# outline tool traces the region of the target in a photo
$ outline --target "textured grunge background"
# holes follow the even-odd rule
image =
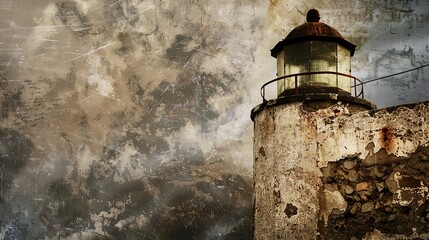
[[[252,123],[249,117],[250,109],[260,102],[259,87],[265,82],[275,77],[275,60],[268,51],[295,26],[304,22],[307,10],[318,7],[323,21],[339,30],[347,39],[358,45],[352,67],[352,74],[366,80],[429,63],[429,2],[424,0],[316,0],[302,1],[280,0],[56,0],[1,0],[0,8],[0,240],[21,239],[251,239],[252,228]],[[426,68],[366,86],[366,97],[381,107],[428,99],[429,86]]]

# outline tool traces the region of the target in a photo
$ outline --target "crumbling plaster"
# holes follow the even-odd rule
[[[347,103],[334,103],[330,107],[318,109],[305,107],[308,103],[297,102],[268,106],[256,114],[255,121],[254,149],[255,159],[254,168],[255,190],[255,239],[291,239],[315,239],[318,235],[322,240],[348,236],[369,239],[378,239],[370,236],[384,236],[380,239],[401,239],[402,235],[424,238],[428,233],[425,229],[427,220],[420,219],[420,215],[425,214],[428,197],[428,189],[429,181],[426,177],[429,137],[427,121],[429,116],[429,103],[423,103],[378,110],[369,110],[358,112],[351,112]],[[402,230],[393,230],[400,219],[413,218]],[[352,226],[361,224],[363,229],[357,229]],[[401,213],[405,209],[410,209],[408,213]],[[334,232],[344,232],[344,236]]]
[[[429,112],[426,104],[419,104],[420,105],[394,107],[390,109],[357,113],[352,116],[347,115],[334,118],[319,118],[317,121],[318,165],[320,167],[326,167],[328,162],[337,161],[351,155],[356,155],[367,164],[373,164],[382,163],[388,159],[380,159],[376,154],[386,150],[386,154],[398,158],[404,158],[415,152],[418,147],[428,146],[428,124]]]

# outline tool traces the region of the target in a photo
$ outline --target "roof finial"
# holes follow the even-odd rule
[[[315,9],[312,9],[307,12],[307,18],[306,16],[307,22],[319,22],[320,18],[319,11]]]

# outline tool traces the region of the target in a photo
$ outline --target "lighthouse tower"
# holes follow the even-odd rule
[[[429,239],[429,142],[429,103],[425,102],[376,110],[374,105],[363,98],[363,86],[358,78],[351,76],[351,59],[355,50],[355,45],[344,39],[337,30],[319,21],[319,12],[312,8],[307,15],[307,22],[295,28],[271,50],[271,55],[277,59],[277,78],[264,84],[261,89],[262,103],[252,110],[251,117],[254,122],[254,239]],[[272,99],[267,97],[267,92],[275,92],[277,96]]]
[[[358,78],[351,76],[351,60],[356,46],[343,38],[341,34],[333,28],[319,21],[320,17],[317,10],[313,9],[307,12],[307,22],[295,28],[271,50],[271,55],[277,59],[277,78],[264,84],[261,89],[263,103],[252,110],[251,117],[254,123],[254,239],[312,239],[319,235],[318,226],[324,216],[320,208],[323,191],[321,164],[318,153],[318,144],[315,140],[317,134],[316,121],[322,117],[329,117],[372,109],[376,106],[362,98],[363,89]],[[276,88],[277,95],[275,99],[267,100],[265,93],[268,88]]]

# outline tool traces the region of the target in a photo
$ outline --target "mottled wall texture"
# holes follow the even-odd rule
[[[347,39],[358,45],[353,64],[352,74],[366,80],[429,63],[429,2],[421,0],[384,0],[370,1],[358,0],[302,1],[280,0],[200,0],[2,0],[0,7],[0,239],[252,239],[252,123],[249,117],[250,110],[260,102],[258,86],[275,77],[275,60],[268,51],[295,26],[305,21],[304,15],[310,8],[318,8],[323,21],[339,30]],[[424,69],[367,85],[366,97],[381,107],[427,99],[429,91]]]

